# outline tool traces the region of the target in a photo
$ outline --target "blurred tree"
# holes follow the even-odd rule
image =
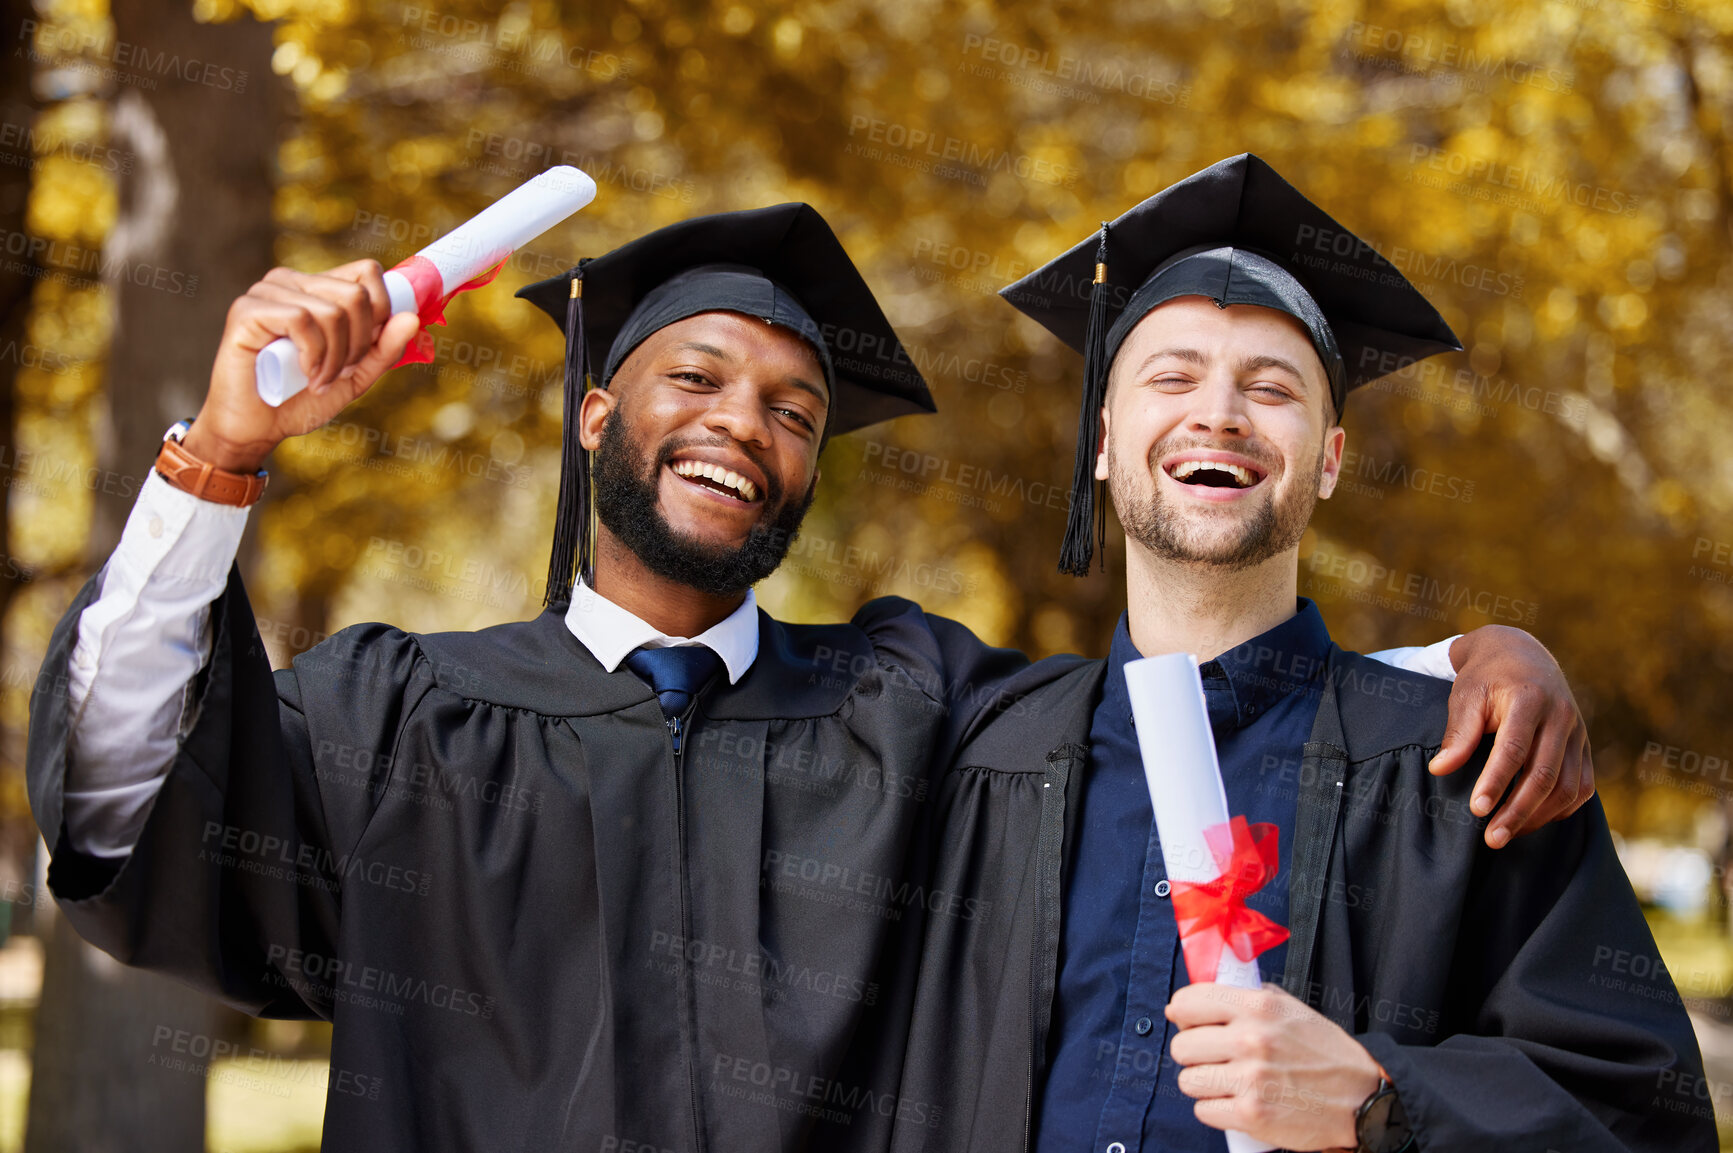
[[[1493,621],[1529,626],[1552,645],[1590,705],[1614,818],[1687,825],[1692,797],[1638,811],[1634,761],[1650,741],[1713,750],[1733,659],[1732,565],[1709,562],[1733,535],[1733,474],[1717,464],[1733,419],[1721,391],[1730,349],[1726,127],[1733,87],[1733,4],[1551,0],[1512,12],[1484,0],[1418,0],[1330,7],[1257,0],[1170,0],[1002,9],[984,3],[741,4],[627,0],[570,10],[548,2],[340,7],[290,0],[247,0],[282,23],[275,63],[301,94],[277,203],[285,258],[311,266],[368,253],[390,263],[539,169],[565,160],[593,169],[603,189],[597,204],[513,263],[500,287],[459,302],[440,363],[390,377],[352,412],[350,427],[285,447],[280,466],[307,486],[265,518],[271,601],[313,588],[335,614],[323,630],[383,612],[412,627],[464,627],[521,614],[537,600],[559,417],[553,328],[503,291],[681,215],[804,197],[835,221],[934,385],[942,415],[871,430],[833,445],[806,539],[764,595],[795,618],[845,615],[869,595],[897,591],[1033,651],[1102,650],[1122,600],[1116,577],[1070,580],[1054,572],[1081,364],[991,294],[1168,182],[1240,150],[1255,150],[1383,252],[1438,303],[1469,349],[1358,395],[1348,415],[1354,482],[1323,508],[1306,547],[1307,582],[1344,642],[1358,648],[1422,641]],[[528,595],[485,598],[464,575],[378,561],[404,545],[514,570]],[[510,455],[535,477],[532,494],[381,452],[394,440],[464,461]]]
[[[281,448],[249,583],[279,661],[360,618],[430,629],[473,627],[534,612],[541,598],[560,430],[559,344],[552,325],[509,290],[686,215],[805,198],[834,222],[934,387],[942,413],[844,437],[828,449],[820,498],[788,563],[760,592],[766,607],[797,620],[845,616],[869,596],[897,592],[1031,651],[1103,651],[1124,594],[1114,575],[1072,580],[1055,573],[1082,365],[992,294],[1157,189],[1228,154],[1255,150],[1388,257],[1436,301],[1468,349],[1358,393],[1347,414],[1351,467],[1304,546],[1302,592],[1319,600],[1340,642],[1359,649],[1428,640],[1491,621],[1528,626],[1551,645],[1592,711],[1600,781],[1616,828],[1688,835],[1694,811],[1733,789],[1651,749],[1694,750],[1696,765],[1731,754],[1721,716],[1733,676],[1733,412],[1725,385],[1733,365],[1732,3],[1722,0],[1388,0],[1317,6],[1278,0],[1115,0],[1015,7],[970,0],[609,0],[344,4],[321,0],[192,0],[199,20],[229,20],[244,8],[277,26],[268,65],[295,94],[275,173],[276,260],[310,269],[368,255],[392,264],[545,166],[573,162],[598,177],[597,204],[515,256],[498,285],[455,302],[434,366],[397,371],[330,428]],[[163,262],[202,277],[195,299],[117,287],[117,348],[115,400],[102,460],[136,474],[164,424],[196,407],[221,308],[274,260],[231,214],[251,176],[179,166],[178,145],[269,158],[276,136],[268,115],[236,124],[248,100],[204,90],[185,101],[185,117],[139,90],[115,102],[120,126],[159,124],[171,146],[181,207]],[[46,283],[33,313],[60,342],[99,338]],[[129,40],[187,55],[213,28],[145,21]],[[61,606],[46,597],[11,630],[38,639]],[[101,510],[90,556],[103,554],[125,501]],[[29,388],[35,431],[71,421]],[[141,242],[142,199],[111,253]],[[13,526],[40,535],[62,506]],[[163,21],[187,7],[155,0]]]
[[[36,272],[41,268],[33,253],[0,263],[0,445],[15,445],[16,379],[27,361],[41,362],[30,336],[28,323]],[[11,162],[0,167],[0,235],[25,235],[34,149],[27,143],[8,158]],[[30,67],[11,67],[0,74],[0,120],[15,140],[30,141],[37,126],[37,110]],[[20,873],[22,863],[34,859],[35,831],[21,814],[0,812],[0,857]],[[4,622],[15,595],[28,573],[15,564],[0,565],[0,653],[5,652]],[[0,27],[18,27],[33,14],[29,0],[0,0]],[[0,554],[12,555],[10,502],[0,499]],[[0,910],[0,941],[11,932],[14,910],[8,905]]]
[[[197,411],[229,303],[271,263],[273,230],[270,209],[281,88],[270,74],[271,29],[250,19],[224,24],[200,23],[181,0],[115,0],[112,48],[102,54],[119,64],[123,84],[111,117],[109,146],[135,159],[121,178],[119,215],[103,246],[102,270],[114,311],[106,426],[100,430],[89,562],[94,569],[111,550],[167,424]],[[54,918],[37,1017],[26,1147],[29,1153],[197,1153],[205,1148],[205,1077],[197,1070],[170,1067],[164,1036],[203,1038],[205,1043],[235,1034],[241,1018],[231,1010],[166,978],[125,968],[80,940],[60,918]]]

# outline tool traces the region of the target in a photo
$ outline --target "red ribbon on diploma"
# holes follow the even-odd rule
[[[1233,816],[1228,823],[1205,829],[1205,838],[1218,867],[1218,879],[1202,883],[1172,882],[1171,893],[1190,979],[1194,983],[1215,981],[1224,944],[1244,963],[1288,939],[1289,931],[1244,904],[1245,898],[1258,891],[1278,873],[1278,830],[1274,824],[1265,822],[1249,825],[1244,816]]]
[[[413,287],[422,328],[407,346],[401,358],[393,367],[416,363],[431,363],[434,359],[434,339],[425,329],[432,324],[445,325],[444,308],[451,299],[460,293],[485,286],[495,279],[509,258],[509,252],[498,264],[448,293],[443,292],[443,279],[437,267],[428,259],[418,254],[403,261],[392,269],[405,277]]]

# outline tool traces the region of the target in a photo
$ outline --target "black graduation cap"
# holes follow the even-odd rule
[[[825,438],[899,416],[936,410],[928,388],[859,272],[821,215],[806,203],[791,204],[698,217],[659,229],[552,278],[526,286],[517,292],[558,321],[567,337],[564,407],[567,421],[574,420],[586,386],[605,387],[627,353],[655,330],[702,311],[737,311],[791,328],[815,347],[832,393]],[[591,581],[594,516],[589,487],[589,462],[573,431],[564,438],[554,547],[545,599],[549,605],[564,600],[576,576]],[[598,377],[591,366],[605,366]]]
[[[1070,516],[1061,558],[1060,571],[1086,576],[1095,548],[1105,548],[1106,484],[1092,483],[1108,370],[1122,340],[1150,309],[1181,295],[1205,295],[1222,304],[1254,304],[1289,312],[1307,328],[1327,372],[1339,420],[1349,391],[1423,358],[1463,347],[1440,315],[1392,264],[1294,188],[1259,157],[1246,153],[1216,163],[1155,194],[1056,259],[1001,291],[1002,297],[1087,358]]]

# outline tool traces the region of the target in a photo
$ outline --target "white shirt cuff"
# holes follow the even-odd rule
[[[1389,649],[1369,654],[1373,658],[1391,666],[1453,682],[1456,678],[1456,670],[1450,659],[1450,647],[1462,634],[1458,634],[1444,640],[1425,647],[1413,646]]]

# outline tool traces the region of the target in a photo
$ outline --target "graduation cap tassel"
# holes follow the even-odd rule
[[[593,586],[593,510],[590,489],[590,453],[581,446],[578,425],[579,411],[590,371],[582,302],[582,263],[572,278],[567,309],[564,391],[563,396],[564,426],[554,540],[543,606],[569,603],[569,596],[574,590],[574,577]]]
[[[1085,343],[1085,375],[1069,515],[1059,566],[1061,572],[1086,577],[1094,556],[1105,554],[1107,485],[1094,479],[1095,464],[1100,445],[1100,413],[1105,397],[1107,369],[1106,359],[1107,257],[1108,221],[1101,224],[1094,279],[1091,288]]]

